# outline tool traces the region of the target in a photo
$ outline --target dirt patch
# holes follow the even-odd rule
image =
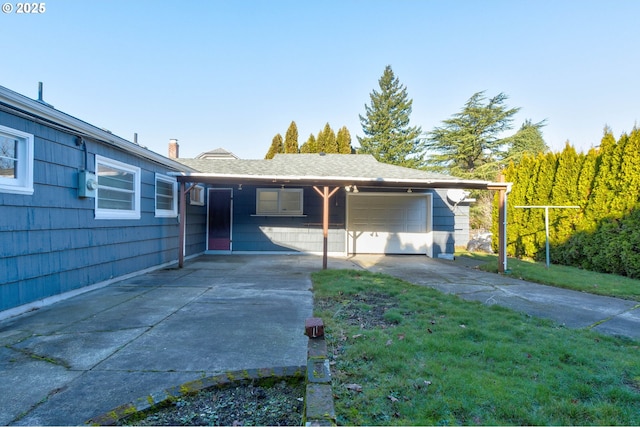
[[[303,379],[297,379],[286,381],[278,381],[272,384],[273,380],[258,382],[254,381],[238,383],[232,386],[204,390],[192,395],[185,396],[163,407],[155,408],[132,417],[119,425],[209,425],[214,426],[225,425],[229,426],[252,425],[301,425],[304,402],[305,385]]]
[[[339,300],[333,299],[323,299],[314,301],[316,308],[320,310],[327,310],[335,312],[335,316],[345,320],[348,324],[358,326],[362,329],[372,329],[377,327],[384,328],[395,326],[395,322],[385,318],[385,314],[388,310],[398,307],[398,305],[394,298],[381,293],[372,293],[363,295],[359,294],[351,295],[343,295]]]

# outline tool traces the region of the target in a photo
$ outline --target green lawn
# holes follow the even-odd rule
[[[507,263],[508,275],[530,281],[544,284],[601,295],[610,296],[631,300],[640,301],[640,280],[609,274],[599,273],[568,266],[552,264],[548,270],[544,262],[538,262],[508,258]],[[482,253],[476,253],[461,251],[456,253],[456,257],[467,257],[486,262],[478,267],[484,271],[497,272],[497,255]]]
[[[387,276],[363,271],[324,270],[313,274],[315,314],[324,320],[332,371],[332,377],[338,424],[347,425],[640,425],[640,342],[602,336],[592,331],[566,329],[546,320],[537,319],[496,306],[485,306]]]

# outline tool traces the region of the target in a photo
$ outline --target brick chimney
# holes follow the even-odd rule
[[[170,139],[168,149],[168,157],[174,159],[180,158],[179,157],[179,147],[178,140],[176,139]]]

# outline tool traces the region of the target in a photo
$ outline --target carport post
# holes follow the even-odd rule
[[[329,216],[329,198],[333,195],[338,191],[339,187],[334,188],[330,193],[328,186],[324,186],[322,192],[318,187],[314,186],[314,190],[323,198],[323,269],[326,270],[327,268],[328,250],[328,238]]]
[[[499,225],[498,248],[498,273],[505,273],[507,270],[507,254],[506,250],[507,238],[507,194],[510,190],[510,183],[505,183],[505,177],[501,174],[499,178],[500,185],[492,185],[486,186],[488,190],[498,190],[499,217],[498,220]]]

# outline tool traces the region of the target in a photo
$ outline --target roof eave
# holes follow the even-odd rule
[[[264,175],[232,174],[192,173],[184,173],[176,172],[172,173],[180,182],[223,183],[245,184],[256,183],[290,184],[307,185],[334,185],[338,186],[357,185],[364,187],[388,187],[421,188],[457,188],[491,190],[509,190],[511,183],[456,179],[432,179],[380,178],[325,176]]]
[[[111,133],[39,102],[22,95],[0,85],[0,100],[13,107],[29,114],[54,123],[60,124],[87,136],[158,163],[177,170],[195,171],[190,167],[126,140]]]

